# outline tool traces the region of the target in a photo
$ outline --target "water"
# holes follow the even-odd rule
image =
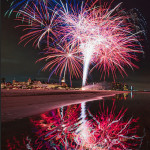
[[[39,115],[10,122],[2,123],[2,150],[22,150],[26,149],[35,150],[45,150],[49,149],[51,150],[55,149],[62,150],[66,149],[69,150],[81,149],[86,150],[108,149],[112,150],[133,149],[149,150],[150,148],[150,106],[150,93],[132,93],[130,94],[122,94],[111,97],[104,98],[104,100],[98,100],[84,103],[61,107]]]

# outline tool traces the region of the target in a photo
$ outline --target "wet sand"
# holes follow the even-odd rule
[[[97,100],[101,99],[102,97],[113,96],[117,94],[125,93],[125,91],[113,91],[105,90],[91,91],[71,90],[3,90],[2,88],[1,93],[1,112],[2,122],[11,121],[12,121],[16,119],[20,119],[34,115],[36,115],[59,107],[68,105],[73,104],[80,103],[84,101],[88,101]]]

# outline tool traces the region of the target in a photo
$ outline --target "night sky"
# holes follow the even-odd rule
[[[9,7],[8,3],[6,0],[2,0],[1,3],[1,19],[2,25],[1,30],[2,28],[1,35],[1,77],[5,77],[7,81],[11,81],[15,79],[19,81],[27,81],[28,78],[47,81],[48,80],[49,72],[47,71],[43,72],[39,72],[40,68],[44,65],[42,62],[35,64],[35,61],[40,57],[39,53],[39,49],[37,49],[33,48],[30,44],[25,47],[24,48],[23,44],[18,45],[19,39],[22,34],[23,36],[23,32],[18,28],[17,29],[13,28],[20,22],[14,21],[15,17],[13,15],[8,18],[8,16],[4,18],[4,13],[6,12]],[[126,68],[126,71],[128,75],[123,78],[122,79],[121,75],[117,74],[118,77],[117,77],[116,81],[120,81],[126,83],[135,87],[135,89],[149,89],[150,91],[150,41],[150,18],[149,16],[150,12],[149,1],[147,0],[114,0],[114,5],[118,4],[119,2],[123,2],[122,6],[126,11],[133,8],[137,8],[141,14],[142,14],[146,21],[147,25],[146,27],[147,31],[147,41],[145,38],[142,44],[145,53],[143,56],[139,56],[140,61],[139,62],[135,62],[140,68],[133,71],[130,69]],[[88,82],[100,82],[100,76],[97,71],[97,73],[91,74],[90,78],[89,78]],[[75,78],[73,81],[73,86],[80,85],[81,85],[81,80],[78,80],[78,82]],[[51,82],[59,82],[58,77],[54,76],[53,75],[50,81]],[[111,77],[108,79],[105,80],[109,82],[112,80]]]

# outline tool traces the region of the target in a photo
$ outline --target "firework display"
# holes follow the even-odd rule
[[[37,62],[43,60],[44,60],[48,63],[41,69],[44,70],[45,70],[49,68],[49,70],[52,70],[50,75],[49,78],[54,74],[58,74],[59,72],[60,77],[65,77],[65,73],[66,74],[68,73],[70,77],[70,83],[72,83],[71,81],[71,77],[75,76],[77,78],[82,77],[82,58],[81,53],[80,53],[74,48],[65,44],[65,47],[60,45],[57,45],[57,49],[56,47],[48,47],[48,51],[44,52],[45,57],[40,58]]]
[[[111,73],[115,81],[117,69],[123,77],[126,74],[125,68],[130,67],[131,69],[138,68],[133,62],[138,60],[136,53],[143,53],[142,47],[140,43],[139,35],[144,32],[142,27],[140,31],[140,24],[138,30],[137,29],[138,24],[134,25],[133,21],[133,15],[131,15],[132,10],[128,13],[121,9],[121,2],[113,8],[111,5],[112,3],[109,4],[105,2],[102,4],[100,0],[88,1],[72,1],[67,0],[64,2],[60,0],[56,1],[49,0],[43,1],[27,1],[21,1],[17,3],[17,1],[13,1],[14,5],[10,9],[17,13],[16,19],[24,23],[19,25],[16,27],[21,27],[25,33],[20,39],[20,43],[25,42],[25,45],[32,42],[34,46],[39,48],[43,50],[47,56],[39,60],[46,60],[46,65],[43,70],[49,69],[51,72],[49,78],[55,72],[59,73],[60,80],[63,77],[62,74],[69,74],[70,81],[74,76],[78,78],[81,73],[81,69],[77,66],[82,66],[83,70],[83,75],[79,77],[83,77],[82,83],[83,87],[86,83],[88,73],[90,73],[95,69],[99,70],[101,75],[100,76],[105,78],[107,76]],[[75,54],[79,54],[75,59],[75,55],[69,54],[70,58],[76,62],[68,64],[68,59],[64,59],[64,54],[61,54],[69,51]],[[47,63],[48,58],[53,57],[53,59],[48,59],[52,62]],[[54,67],[53,63],[55,62],[57,62],[57,67]],[[63,61],[58,61],[59,58],[65,60]],[[16,7],[23,6],[16,10]],[[67,66],[69,73],[66,71]],[[60,72],[55,70],[59,69]],[[59,51],[61,46],[61,52]],[[77,69],[74,69],[76,65]]]
[[[32,119],[32,123],[33,123],[36,129],[36,135],[37,139],[33,140],[31,143],[38,149],[42,149],[44,147],[51,149],[55,149],[59,150],[64,149],[79,149],[83,150],[84,149],[95,150],[100,149],[123,150],[131,149],[133,150],[139,148],[141,145],[143,138],[136,135],[137,130],[139,127],[137,124],[138,119],[130,118],[125,118],[125,114],[127,110],[122,108],[116,115],[116,111],[115,101],[114,101],[111,109],[109,111],[108,106],[105,110],[105,105],[100,105],[99,110],[100,110],[98,114],[92,114],[88,108],[82,115],[83,111],[81,109],[82,105],[75,105],[69,106],[55,110],[49,112],[41,115],[41,119]],[[80,114],[81,111],[81,116]]]

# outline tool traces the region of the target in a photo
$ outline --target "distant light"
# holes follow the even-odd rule
[[[85,90],[84,86],[83,88],[82,86],[81,90]]]

